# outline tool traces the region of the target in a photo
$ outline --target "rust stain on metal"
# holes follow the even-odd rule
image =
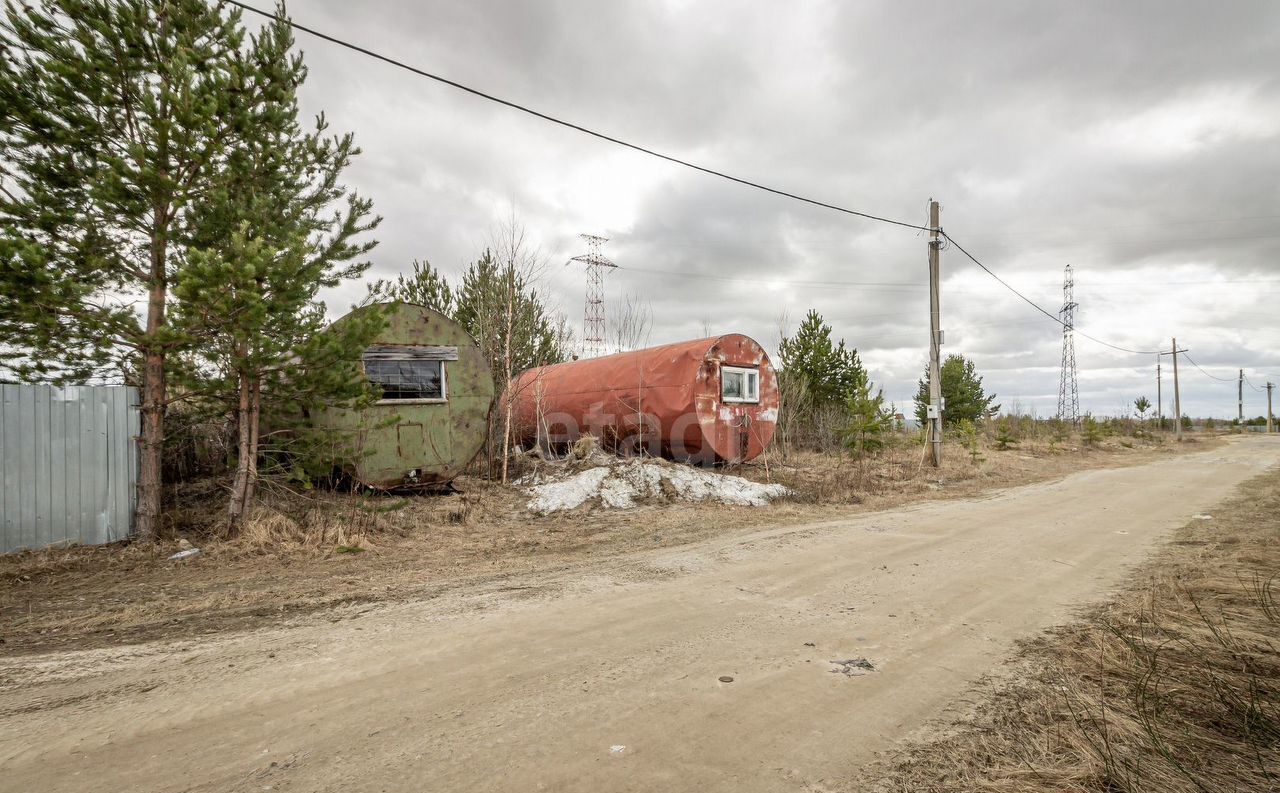
[[[508,389],[521,441],[527,444],[548,439],[554,443],[570,442],[590,433],[625,452],[644,450],[674,459],[706,463],[751,460],[767,449],[775,430],[779,405],[776,375],[762,346],[742,333],[725,335],[532,369],[515,378]],[[758,371],[758,399],[754,401],[725,401],[722,396],[722,366]]]

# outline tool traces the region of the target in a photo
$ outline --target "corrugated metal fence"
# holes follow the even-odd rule
[[[0,467],[3,479],[0,491],[0,553],[64,542],[96,544],[122,539],[130,532],[134,508],[137,464],[135,437],[139,433],[138,394],[135,388],[120,386],[64,386],[24,385],[0,385]]]

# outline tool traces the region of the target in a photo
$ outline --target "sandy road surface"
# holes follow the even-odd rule
[[[869,758],[941,715],[972,680],[997,667],[1013,641],[1068,617],[1071,606],[1099,596],[1166,533],[1214,505],[1244,480],[1280,462],[1280,441],[1247,437],[1205,452],[1132,468],[1090,471],[980,499],[942,502],[826,523],[761,531],[679,549],[634,555],[588,575],[535,577],[411,604],[341,612],[272,630],[208,640],[0,659],[0,788],[7,791],[138,790],[425,791],[429,790],[736,791],[837,790]],[[878,669],[853,678],[833,671],[830,661],[866,656]]]

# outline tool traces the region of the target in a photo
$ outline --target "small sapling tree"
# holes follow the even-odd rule
[[[856,459],[863,460],[868,454],[873,454],[884,447],[886,434],[892,429],[893,415],[885,409],[883,394],[878,391],[873,394],[869,382],[857,387],[849,396],[846,402],[847,422],[842,432],[844,443]]]
[[[1007,418],[999,421],[996,426],[996,448],[1001,451],[1006,450],[1019,443],[1010,426],[1010,422]]]

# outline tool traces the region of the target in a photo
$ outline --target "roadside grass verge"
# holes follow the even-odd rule
[[[654,500],[623,511],[589,506],[541,517],[528,512],[526,490],[462,476],[456,483],[461,492],[450,496],[372,496],[316,490],[296,491],[264,481],[250,525],[235,538],[224,534],[226,501],[220,480],[186,482],[173,489],[160,542],[45,549],[0,555],[0,655],[121,644],[275,625],[286,615],[301,615],[355,602],[393,602],[427,596],[482,580],[604,562],[613,565],[632,553],[671,548],[762,526],[796,525],[931,499],[973,497],[994,488],[1042,481],[1083,469],[1137,464],[1188,451],[1169,444],[1129,450],[1118,447],[1068,453],[1027,443],[1016,451],[992,453],[993,460],[977,465],[949,443],[942,470],[920,465],[920,447],[899,447],[863,464],[841,455],[802,452],[724,469],[757,481],[780,482],[802,493],[762,508]],[[184,561],[169,560],[184,540],[201,549],[201,555]]]
[[[1190,524],[1110,602],[1091,611],[1079,621],[1025,646],[1005,682],[990,683],[972,720],[950,729],[950,734],[900,752],[867,769],[863,789],[906,790],[1177,792],[1186,791],[1280,791],[1280,540],[1280,473],[1272,472],[1247,483],[1240,496]]]

